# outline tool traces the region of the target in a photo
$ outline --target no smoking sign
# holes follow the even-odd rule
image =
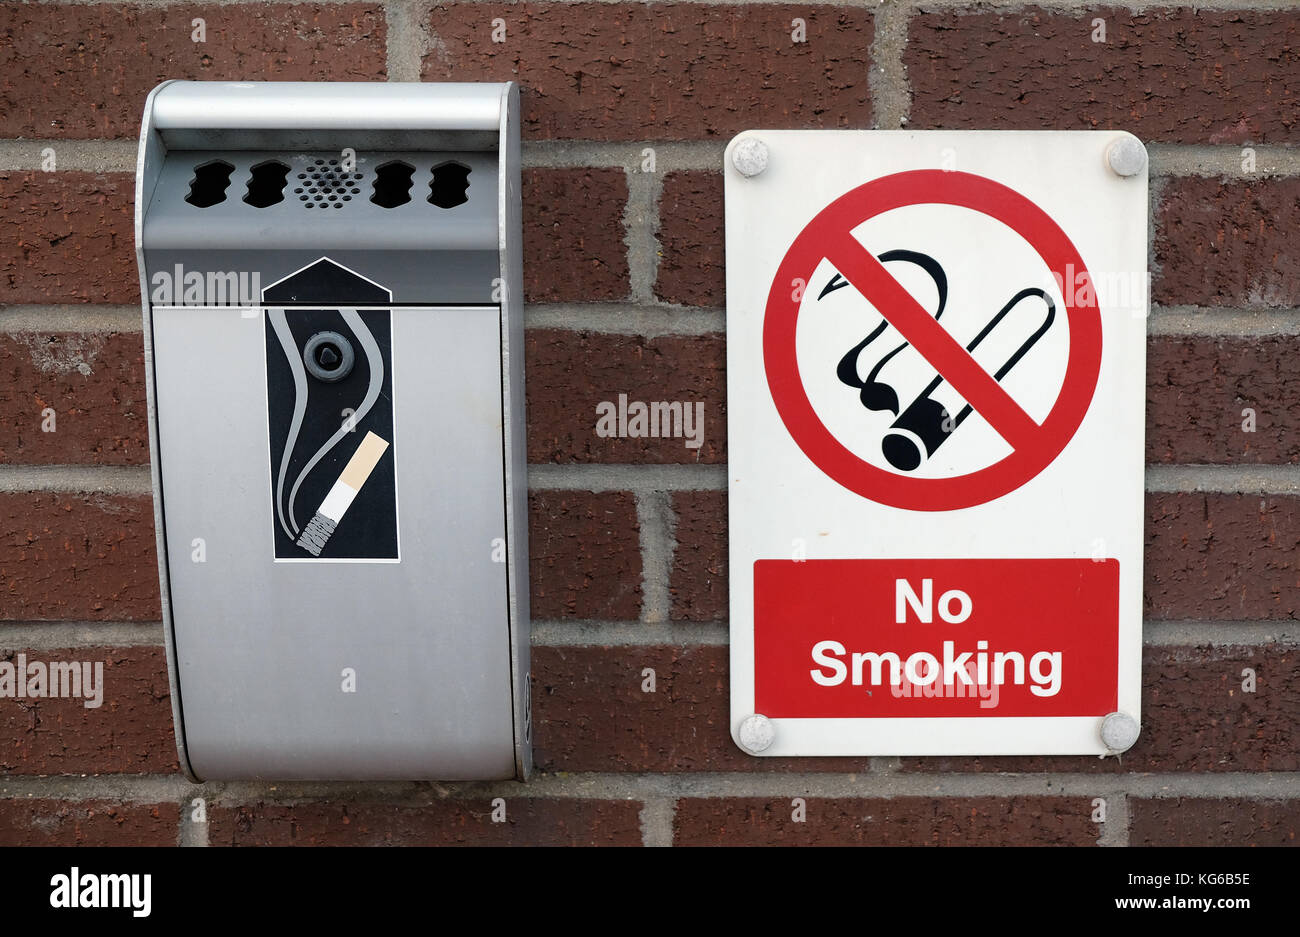
[[[1126,133],[771,131],[744,133],[729,146],[726,160],[732,728],[737,744],[754,755],[1103,754],[1131,746],[1139,723],[1147,208],[1145,151]]]

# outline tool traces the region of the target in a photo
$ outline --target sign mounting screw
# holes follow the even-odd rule
[[[1145,148],[1139,140],[1132,136],[1124,136],[1111,141],[1106,150],[1106,159],[1111,170],[1121,177],[1129,177],[1137,175],[1146,169],[1148,156]]]
[[[759,754],[769,748],[775,740],[775,728],[771,720],[760,714],[754,714],[747,717],[741,722],[738,733],[738,739],[741,746],[748,752],[752,754]]]
[[[1101,740],[1108,750],[1115,753],[1123,752],[1130,748],[1137,740],[1140,730],[1138,723],[1128,714],[1121,712],[1113,712],[1103,718],[1100,729]]]
[[[738,142],[732,152],[732,162],[736,169],[743,175],[747,177],[753,177],[763,172],[767,168],[769,157],[769,151],[767,145],[760,139],[753,137],[749,137]]]

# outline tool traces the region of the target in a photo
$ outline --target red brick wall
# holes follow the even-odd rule
[[[0,519],[0,644],[6,657],[104,661],[108,691],[100,709],[65,700],[0,700],[0,843],[481,843],[1296,844],[1300,818],[1300,248],[1300,14],[1287,2],[1136,3],[1129,7],[933,3],[583,2],[169,3],[9,3],[0,8]],[[192,786],[177,774],[155,566],[132,213],[135,136],[145,92],[164,79],[519,80],[524,87],[524,181],[536,779],[528,785],[272,785]],[[728,137],[745,128],[1126,128],[1151,145],[1154,290],[1148,368],[1144,736],[1123,758],[749,759],[727,733],[726,410],[721,155]],[[618,397],[703,402],[706,426],[699,449],[675,440],[601,438],[594,430],[594,405]],[[806,21],[806,42],[792,42],[793,19]],[[191,41],[194,18],[205,20],[206,42]],[[498,17],[507,41],[490,41]]]

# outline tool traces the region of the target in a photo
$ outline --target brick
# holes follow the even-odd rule
[[[655,288],[656,296],[666,302],[695,306],[720,307],[725,306],[725,237],[723,179],[722,174],[699,171],[666,173],[659,207],[661,256]]]
[[[624,299],[630,290],[623,218],[628,191],[625,173],[618,169],[533,169],[522,173],[524,292],[529,302],[592,301]]]
[[[0,269],[6,289],[0,298],[5,303],[139,303],[138,271],[134,255],[133,176],[127,173],[43,172],[0,172],[0,235],[20,249],[0,259]],[[523,172],[523,243],[526,299],[533,302],[618,300],[626,297],[629,291],[623,215],[628,192],[625,174],[619,169],[538,169]]]
[[[0,620],[138,620],[157,621],[161,615],[152,504],[148,497],[52,492],[0,493]]]
[[[1145,618],[1156,619],[1242,620],[1284,620],[1297,618],[1300,611],[1300,497],[1189,493],[1150,493],[1147,497],[1147,521],[1145,561]]]
[[[1300,178],[1269,179],[1247,182],[1198,177],[1166,180],[1158,192],[1155,222],[1153,301],[1164,305],[1185,304],[1238,307],[1245,306],[1284,307],[1300,306],[1300,247],[1294,235],[1300,228]]]
[[[1143,664],[1142,732],[1137,743],[1120,758],[1074,757],[903,758],[903,770],[935,772],[1069,772],[1098,773],[1145,772],[1285,772],[1300,769],[1300,725],[1294,715],[1300,711],[1300,653],[1287,646],[1268,645],[1259,647],[1223,646],[1203,648],[1158,646],[1145,648]],[[1255,693],[1242,692],[1243,669],[1255,670],[1257,686]]]
[[[1300,251],[1290,233],[1300,228],[1300,179],[1272,179],[1249,183],[1200,178],[1183,178],[1163,182],[1157,207],[1153,299],[1160,304],[1291,307],[1300,303]],[[691,171],[667,173],[660,204],[660,241],[662,252],[655,294],[665,302],[714,307],[725,306],[723,183],[720,173]]]
[[[675,819],[674,844],[681,846],[731,845],[934,846],[1096,845],[1100,828],[1091,821],[1091,801],[1085,798],[1018,797],[835,799],[805,798],[804,821],[794,821],[792,798],[687,798],[678,801]]]
[[[1196,493],[1148,493],[1147,500],[1144,616],[1153,620],[1291,620],[1300,609],[1300,497]],[[680,509],[673,575],[674,614],[701,620],[726,616],[725,572],[727,559],[726,514],[722,504],[713,504],[707,494],[687,495],[673,504]],[[708,594],[699,592],[707,582]]]
[[[676,620],[705,621],[728,619],[729,605],[728,576],[728,540],[727,493],[720,491],[683,491],[673,494],[672,506],[676,521],[675,531],[676,543],[670,579],[670,593],[672,597],[672,618]]]
[[[0,698],[0,739],[6,740],[0,750],[0,772],[18,775],[129,774],[175,773],[177,766],[165,649],[158,647],[82,647],[66,649],[15,650],[11,645],[0,657],[17,666],[18,653],[25,653],[29,673],[34,662],[103,662],[102,703],[96,708],[87,708],[85,698]]]
[[[529,497],[530,517],[529,538],[531,613],[535,619],[565,618],[626,620],[638,618],[641,604],[641,565],[635,497],[628,492],[533,491]]]
[[[1150,141],[1190,143],[1293,143],[1300,134],[1300,69],[1296,69],[1295,50],[1300,39],[1300,17],[1295,11],[1239,12],[1176,8],[1132,12],[1119,7],[1092,7],[1069,12],[1052,12],[1033,6],[1005,12],[925,11],[911,19],[904,61],[912,87],[911,128],[1124,129]],[[1096,18],[1105,20],[1105,42],[1093,42]]]
[[[176,846],[178,837],[179,809],[175,803],[134,804],[99,801],[71,802],[44,799],[36,800],[11,800],[0,800],[0,846]]]
[[[1272,464],[1300,462],[1300,377],[1294,367],[1294,338],[1285,336],[1255,338],[1158,337],[1149,341],[1147,369],[1147,459],[1154,463],[1211,464],[1244,463]],[[1244,429],[1247,408],[1254,411],[1253,432]]]
[[[475,800],[441,800],[417,807],[359,803],[301,803],[293,806],[261,803],[236,807],[216,806],[209,813],[209,845],[251,846],[496,845],[640,845],[639,815],[642,804],[629,800],[546,799],[505,797],[505,822],[492,822],[492,797]]]
[[[0,303],[131,303],[139,301],[138,269],[135,261],[133,207],[134,176],[128,173],[66,172],[0,172],[0,240],[17,248],[0,254]],[[53,6],[42,5],[20,9],[60,9]],[[95,9],[77,5],[70,9]]]
[[[1169,798],[1165,799],[1129,798],[1130,827],[1129,845],[1158,846],[1300,846],[1300,800],[1257,801],[1238,799]]]
[[[193,4],[164,7],[106,3],[94,5],[62,3],[56,4],[5,4],[0,11],[0,89],[0,136],[46,138],[134,138],[137,134],[147,92],[164,79],[245,80],[384,80],[386,73],[386,27],[382,4]],[[206,23],[205,42],[194,42],[192,19],[201,17]]]
[[[720,335],[655,337],[531,329],[526,336],[527,401],[529,462],[534,463],[725,463],[725,347]],[[679,410],[671,423],[655,414],[658,437],[601,436],[608,428],[618,432],[617,417],[621,394],[628,404],[674,403]],[[685,435],[685,419],[690,417],[692,437]]]
[[[869,51],[873,37],[872,16],[866,11],[839,7],[776,4],[712,6],[626,3],[450,3],[437,3],[429,20],[434,39],[423,62],[424,80],[520,80],[523,84],[523,125],[526,136],[553,139],[626,140],[727,137],[749,127],[868,127],[870,122]],[[806,42],[792,42],[792,22],[797,17],[806,21]],[[506,41],[492,42],[495,18],[506,21]]]
[[[144,384],[143,347],[140,333],[77,333],[57,332],[0,335],[0,382],[10,390],[0,401],[0,462],[38,464],[146,464],[149,460],[146,393]],[[47,408],[53,411],[53,432],[45,415]]]
[[[534,743],[535,764],[547,772],[823,771],[865,773],[868,769],[867,758],[756,758],[741,752],[730,738],[728,648],[715,646],[567,647],[536,646],[532,650]],[[643,692],[647,668],[654,670],[655,692]]]

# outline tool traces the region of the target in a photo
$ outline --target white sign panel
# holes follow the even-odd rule
[[[1135,137],[1115,132],[753,131],[733,139],[726,156],[727,318],[730,530],[731,723],[736,742],[755,755],[1106,754],[1132,745],[1140,719],[1147,220],[1147,154]]]

